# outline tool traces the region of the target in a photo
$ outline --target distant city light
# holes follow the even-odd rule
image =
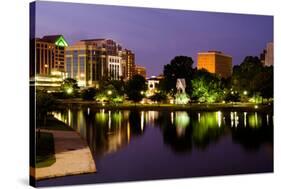
[[[255,105],[254,108],[257,109],[258,109],[258,105]]]
[[[244,92],[243,90],[243,94],[246,95],[249,93],[245,90]]]

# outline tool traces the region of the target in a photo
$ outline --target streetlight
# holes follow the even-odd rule
[[[73,88],[70,87],[66,90],[67,94],[71,94],[73,92]]]
[[[144,91],[139,92],[141,93],[142,96],[144,93]]]
[[[110,90],[108,90],[107,93],[108,95],[112,95],[112,91]]]
[[[243,94],[246,95],[249,93],[245,90],[244,92],[243,90]]]

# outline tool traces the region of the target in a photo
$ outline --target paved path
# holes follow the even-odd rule
[[[86,142],[82,140],[78,133],[74,131],[68,131],[46,130],[40,130],[43,132],[48,132],[52,133],[54,137],[55,147],[55,154],[56,162],[52,165],[48,167],[40,168],[36,168],[34,173],[31,169],[31,175],[35,175],[36,180],[58,177],[62,176],[79,174],[96,172],[96,168],[95,163],[90,150]]]

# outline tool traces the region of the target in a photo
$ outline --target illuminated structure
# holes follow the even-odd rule
[[[123,49],[122,52],[121,57],[122,55],[122,68],[123,78],[126,80],[131,79],[134,73],[135,67],[135,56],[133,52],[127,49]]]
[[[206,52],[202,52],[198,53],[197,65],[197,69],[204,69],[211,73],[216,74],[221,77],[226,78],[230,77],[232,73],[232,57],[224,54],[222,52],[216,51],[210,51]]]
[[[112,80],[118,80],[120,79],[122,75],[120,74],[122,74],[121,67],[121,57],[117,56],[113,56],[109,55],[108,57],[107,55],[107,66],[108,74],[108,78]]]
[[[76,79],[78,81],[78,85],[82,87],[90,86],[94,86],[98,87],[99,81],[106,79],[114,80],[118,80],[122,78],[127,79],[125,78],[131,77],[131,73],[126,75],[126,70],[132,69],[127,67],[127,61],[134,66],[134,56],[132,52],[128,50],[122,50],[122,47],[114,41],[110,39],[89,39],[87,40],[82,40],[66,48],[66,71],[69,77]],[[125,70],[125,75],[123,74]]]
[[[64,72],[65,68],[65,58],[64,60],[65,52],[65,47],[69,45],[67,43],[62,35],[53,35],[49,36],[44,36],[43,38],[39,38],[35,39],[36,55],[35,53],[36,59],[36,67],[35,74],[45,75],[50,75],[53,70]]]
[[[161,79],[159,77],[153,76],[151,78],[147,79],[148,89],[148,96],[150,96],[154,94],[157,90],[157,88],[159,84]]]
[[[268,44],[267,42],[266,48],[260,56],[261,62],[262,62],[264,66],[272,66],[274,63],[274,53],[273,53],[274,51],[273,42],[269,42]]]
[[[40,89],[45,90],[51,92],[59,90],[62,82],[67,76],[65,72],[65,49],[68,45],[63,36],[61,35],[52,35],[48,36],[45,36],[41,38],[36,38],[32,40],[32,44],[35,44],[31,50],[31,54],[36,58],[31,60],[30,73],[30,81],[32,86],[36,86],[36,89]]]
[[[146,68],[142,66],[139,65],[135,65],[135,69],[134,74],[136,75],[140,75],[144,77],[145,79],[146,77]]]
[[[177,88],[177,92],[180,93],[185,93],[186,85],[185,79],[182,78],[178,78],[180,79],[177,79],[176,88]]]

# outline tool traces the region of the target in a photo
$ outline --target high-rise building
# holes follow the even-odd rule
[[[45,36],[42,38],[36,38],[35,41],[35,58],[36,56],[35,63],[35,74],[45,75],[46,76],[51,75],[52,70],[53,71],[59,71],[64,72],[65,68],[65,49],[68,45],[63,36],[61,35],[53,35],[49,36]]]
[[[144,77],[145,79],[146,77],[146,68],[142,66],[138,65],[135,65],[135,68],[134,75],[140,75]]]
[[[65,66],[65,49],[68,45],[63,36],[61,35],[51,35],[49,36],[45,36],[41,38],[36,38],[31,40],[32,46],[31,50],[31,55],[35,57],[31,59],[30,73],[30,77],[31,85],[35,86],[37,90],[46,90],[50,92],[60,90],[62,82],[66,77]]]
[[[97,86],[100,81],[106,79],[114,80],[118,80],[122,78],[126,79],[128,75],[127,73],[131,68],[127,68],[128,62],[134,64],[134,57],[132,58],[133,53],[129,50],[122,50],[122,47],[114,41],[110,39],[88,39],[86,40],[82,40],[66,48],[66,71],[69,77],[76,79],[78,81],[78,85],[83,87],[88,86]],[[124,56],[124,51],[126,53]]]
[[[135,57],[134,53],[130,50],[126,49],[123,49],[121,53],[122,59],[122,65],[121,63],[122,67],[123,77],[125,80],[131,79],[134,73],[135,67]]]
[[[228,55],[226,55],[219,51],[209,51],[207,52],[199,52],[198,54],[197,65],[197,69],[204,69],[211,73],[216,74],[221,77],[223,78],[227,78],[231,76],[232,74],[232,57]]]
[[[270,43],[267,43],[266,50],[265,59],[265,63],[264,61],[265,66],[272,66],[274,63],[274,49],[273,42],[269,42]]]
[[[103,78],[107,77],[107,67],[106,48],[99,48],[90,41],[82,40],[66,48],[66,71],[69,77],[77,80],[79,86],[88,86],[97,85],[99,81]]]

